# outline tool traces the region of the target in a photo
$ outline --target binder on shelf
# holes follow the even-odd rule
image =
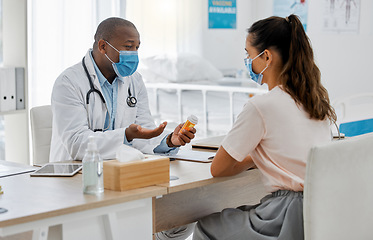
[[[19,67],[15,68],[15,72],[16,90],[16,110],[25,109],[25,81],[24,68],[17,68]]]
[[[9,111],[16,110],[16,89],[15,72],[15,68],[0,68],[0,111],[4,112],[5,111]]]

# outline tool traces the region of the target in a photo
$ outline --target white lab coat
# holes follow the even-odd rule
[[[90,88],[89,81],[82,65],[82,62],[79,63],[65,70],[56,80],[53,88],[51,102],[53,117],[51,149],[50,150],[50,162],[69,160],[81,160],[85,153],[88,136],[95,135],[100,154],[105,159],[114,159],[117,149],[124,141],[125,128],[134,123],[146,128],[154,129],[156,127],[149,109],[147,92],[144,83],[140,74],[136,72],[131,76],[124,78],[124,81],[118,81],[118,89],[117,110],[114,129],[103,132],[94,132],[93,129],[104,129],[104,125],[107,112],[107,109],[97,93],[91,93],[89,99],[89,105],[86,104],[86,95]],[[166,134],[165,132],[159,136],[150,140],[142,139],[134,139],[131,145],[144,153],[153,153],[153,149],[158,145]],[[101,91],[100,84],[93,65],[90,55],[89,50],[85,57],[85,63],[94,85],[97,90]],[[137,98],[137,103],[135,107],[129,107],[126,101],[128,94],[128,88],[131,82],[131,94]],[[89,122],[92,129],[89,129]]]

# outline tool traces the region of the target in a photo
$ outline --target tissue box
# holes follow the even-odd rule
[[[112,160],[104,161],[103,165],[104,175],[104,188],[107,189],[117,191],[122,191],[154,185],[156,184],[167,183],[169,182],[169,178],[170,164],[169,158],[161,156],[145,156],[145,159],[137,161],[129,162],[120,162],[116,160]]]

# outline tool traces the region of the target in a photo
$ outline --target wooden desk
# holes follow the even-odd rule
[[[260,173],[257,169],[247,171],[232,177],[224,177],[214,178],[210,173],[210,163],[199,163],[183,161],[173,161],[171,164],[170,174],[179,178],[178,180],[170,181],[171,183],[159,185],[167,187],[168,194],[154,200],[154,209],[155,213],[154,220],[154,231],[157,232],[194,222],[207,215],[216,212],[221,211],[225,208],[232,207],[236,207],[247,204],[257,204],[261,198],[267,194],[262,183]]]
[[[48,226],[62,225],[62,236],[66,239],[123,239],[123,235],[128,239],[152,239],[152,232],[157,232],[193,222],[204,216],[228,207],[235,207],[245,204],[255,204],[266,194],[263,187],[258,170],[251,170],[232,177],[213,178],[210,173],[210,164],[184,161],[171,161],[171,176],[177,176],[179,179],[166,184],[120,192],[106,190],[101,196],[88,195],[82,194],[82,175],[78,174],[73,177],[31,177],[27,174],[12,176],[0,179],[4,192],[0,197],[0,207],[7,208],[8,212],[0,215],[0,237],[33,230],[35,239],[48,239]]]
[[[3,188],[4,194],[0,196],[0,207],[5,208],[9,211],[0,215],[0,237],[33,230],[35,239],[47,239],[49,226],[62,224],[62,234],[65,239],[122,239],[125,235],[130,239],[152,239],[152,197],[167,194],[167,188],[160,186],[154,186],[122,192],[105,190],[104,194],[99,196],[82,194],[82,174],[78,174],[73,177],[30,177],[28,173],[20,175],[1,178],[0,183]]]

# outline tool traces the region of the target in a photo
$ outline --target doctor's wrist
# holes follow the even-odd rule
[[[125,136],[128,142],[131,142],[132,141],[134,137],[132,135],[131,137],[130,131],[127,127],[125,130]]]
[[[172,133],[168,135],[166,141],[166,142],[168,146],[168,147],[173,148],[180,147],[180,145],[175,145],[173,144],[171,138],[172,140],[172,137],[173,133]]]

